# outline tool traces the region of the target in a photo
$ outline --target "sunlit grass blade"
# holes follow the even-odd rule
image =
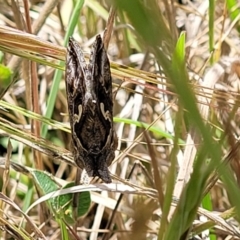
[[[56,70],[53,80],[52,88],[51,89],[48,99],[47,103],[47,107],[45,115],[45,117],[50,118],[51,118],[52,113],[54,108],[56,98],[59,87],[60,82],[62,78],[62,71],[60,70]],[[82,7],[83,7],[84,1],[85,0],[78,0],[75,5],[73,13],[69,23],[69,26],[64,39],[64,46],[68,46],[67,45],[69,38],[73,33],[74,29],[77,24],[80,12]],[[45,138],[48,130],[48,126],[44,124],[42,127],[41,132],[41,136]],[[64,66],[64,62],[60,62],[60,66]]]

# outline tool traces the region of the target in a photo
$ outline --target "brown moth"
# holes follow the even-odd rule
[[[67,49],[66,68],[66,75],[65,80],[70,122],[72,135],[73,153],[74,159],[77,165],[82,169],[84,168],[90,177],[100,177],[104,182],[109,183],[111,182],[108,167],[112,162],[115,156],[115,152],[117,145],[117,138],[113,126],[113,112],[112,89],[112,81],[109,60],[100,35],[98,35],[93,45],[89,62],[87,65],[82,51],[78,43],[71,37],[69,40],[69,44]]]

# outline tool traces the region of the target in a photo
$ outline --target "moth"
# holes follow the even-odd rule
[[[107,183],[111,183],[108,167],[112,162],[115,156],[115,152],[117,145],[117,139],[116,134],[113,128],[113,111],[112,88],[112,81],[109,60],[100,35],[98,35],[92,47],[89,63],[86,62],[84,55],[78,43],[70,36],[67,52],[65,80],[69,114],[72,136],[73,154],[75,162],[81,169],[85,169],[89,177],[98,177]]]

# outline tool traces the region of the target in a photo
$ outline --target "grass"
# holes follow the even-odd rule
[[[94,239],[157,239],[161,240],[206,239],[239,239],[240,194],[239,189],[240,182],[238,109],[239,101],[238,83],[239,77],[238,47],[237,42],[239,31],[238,20],[240,12],[236,0],[217,3],[211,0],[207,8],[204,3],[170,4],[166,0],[145,2],[138,0],[131,1],[119,0],[108,2],[88,0],[84,1],[63,2],[57,7],[52,0],[42,6],[36,2],[28,9],[25,1],[12,6],[4,5],[11,14],[0,11],[2,22],[0,29],[0,48],[2,59],[0,67],[0,143],[2,174],[0,183],[1,235],[2,239]],[[111,61],[111,69],[113,80],[115,130],[119,140],[116,156],[110,168],[113,180],[112,184],[105,184],[94,178],[90,185],[72,186],[77,170],[71,154],[71,141],[64,80],[65,55],[68,38],[72,35],[83,45],[84,53],[88,53],[95,35],[104,31],[105,27],[109,27],[108,16],[111,6],[116,8],[115,22],[108,50]],[[71,204],[72,193],[81,192],[78,222],[74,221]],[[176,16],[184,22],[186,31],[180,31],[176,26]],[[195,13],[195,20],[190,21],[186,16]],[[35,23],[44,18],[37,30]],[[49,11],[41,11],[45,6]],[[39,96],[32,94],[37,91]]]

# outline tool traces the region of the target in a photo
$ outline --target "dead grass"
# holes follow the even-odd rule
[[[34,1],[28,6],[26,1],[0,1],[0,45],[2,64],[12,71],[11,77],[4,77],[0,70],[0,146],[1,176],[0,211],[1,239],[163,239],[167,240],[188,239],[240,239],[239,220],[240,209],[239,198],[240,171],[239,158],[239,75],[239,7],[221,1],[209,6],[209,1],[197,1],[182,5],[166,1],[153,1],[146,6],[143,1],[114,1],[117,10],[112,34],[108,48],[113,80],[115,127],[119,141],[115,159],[110,168],[114,184],[103,184],[96,178],[87,186],[82,185],[61,190],[61,187],[75,180],[76,166],[71,155],[71,141],[64,78],[60,71],[64,69],[66,49],[64,46],[69,28],[73,27],[70,17],[74,15],[72,1],[62,1],[58,6],[57,1],[49,0],[45,2]],[[80,9],[73,35],[79,42],[87,55],[96,35],[103,32],[106,26],[112,2],[87,0]],[[77,231],[62,218],[55,218],[59,214],[50,209],[51,199],[64,193],[72,193],[90,191],[91,195],[90,208],[77,222]],[[57,186],[53,193],[36,190],[42,183],[36,180],[36,172],[50,172]]]

